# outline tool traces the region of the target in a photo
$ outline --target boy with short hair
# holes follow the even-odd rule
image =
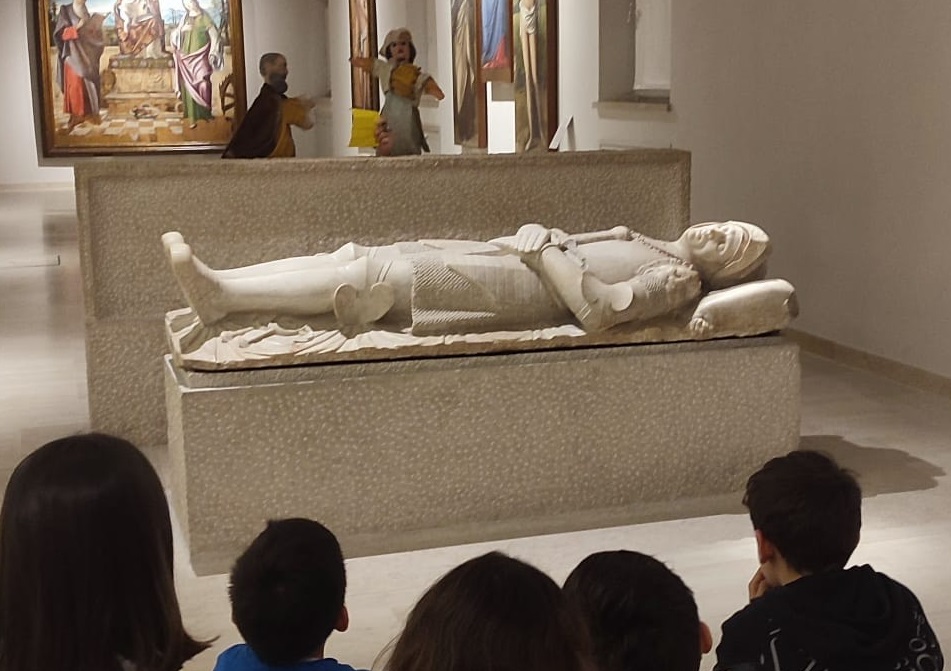
[[[657,559],[638,552],[619,550],[592,554],[582,561],[567,578],[563,590],[570,607],[584,624],[590,637],[594,662],[599,671],[630,671],[634,669],[655,669],[667,671],[698,671],[702,655],[712,650],[712,640],[709,628],[699,619],[697,606],[691,591],[677,575]]]
[[[324,657],[325,642],[333,630],[344,632],[350,623],[344,600],[346,581],[342,551],[333,533],[317,522],[300,517],[270,522],[239,558],[232,569],[229,592],[232,603],[232,619],[247,643],[233,646],[219,656],[214,671],[353,671],[352,667]]]
[[[828,457],[814,451],[796,451],[771,460],[748,480],[743,504],[748,507],[755,534],[760,565],[749,585],[750,604],[725,621],[715,671],[751,671],[788,669],[818,671],[911,671],[917,669],[943,670],[943,657],[937,640],[916,597],[909,589],[866,565],[844,568],[859,540],[861,521],[861,489],[853,476]]]

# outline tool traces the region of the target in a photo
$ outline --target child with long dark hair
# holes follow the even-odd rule
[[[174,671],[209,645],[190,636],[184,629],[174,586],[172,530],[168,508],[160,480],[145,456],[126,440],[96,433],[69,437],[50,442],[26,457],[14,470],[6,490],[0,515],[0,671]]]

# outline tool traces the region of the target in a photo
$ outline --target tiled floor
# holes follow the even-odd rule
[[[865,491],[863,540],[853,560],[871,563],[916,590],[945,648],[951,648],[951,574],[945,568],[951,549],[951,486],[946,475],[951,466],[951,399],[929,395],[807,355],[803,360],[802,445],[826,450],[859,473]],[[72,190],[0,191],[0,486],[23,455],[52,438],[88,428],[83,331],[83,310]],[[735,513],[705,517],[357,559],[348,562],[351,630],[331,637],[327,652],[355,665],[370,666],[379,650],[397,633],[406,612],[429,583],[458,562],[491,549],[500,549],[539,565],[559,581],[587,554],[604,549],[628,548],[653,553],[676,569],[695,592],[701,613],[717,633],[719,623],[745,602],[746,583],[756,566],[750,525],[738,502]],[[180,553],[178,572],[180,597],[188,626],[199,637],[219,637],[213,649],[185,666],[190,671],[212,669],[215,653],[239,639],[229,617],[225,576],[195,577]],[[150,455],[161,467],[163,454]],[[702,668],[713,667],[709,655]]]

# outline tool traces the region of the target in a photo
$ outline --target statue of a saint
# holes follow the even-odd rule
[[[113,11],[120,54],[128,56],[143,56],[149,58],[160,58],[168,53],[165,42],[165,25],[160,6],[159,0],[116,0]]]
[[[326,325],[329,318],[343,332],[358,332],[373,325],[421,336],[540,328],[575,323],[590,334],[624,323],[639,323],[692,309],[705,292],[761,279],[771,244],[763,230],[749,223],[732,222],[699,224],[689,228],[675,241],[654,240],[621,226],[605,231],[572,235],[536,224],[524,224],[515,235],[485,242],[458,240],[422,240],[369,248],[351,243],[332,253],[279,260],[231,270],[212,270],[197,258],[179,233],[166,233],[162,239],[172,268],[189,304],[205,327],[291,318]],[[700,335],[709,326],[702,315],[693,315],[690,329]]]
[[[417,51],[410,31],[404,27],[388,31],[379,54],[387,60],[356,56],[350,58],[354,67],[371,74],[380,80],[385,96],[385,102],[380,113],[393,136],[384,154],[389,156],[416,155],[430,150],[423,131],[419,110],[420,99],[424,93],[442,101],[444,93],[430,74],[423,72],[415,63]]]

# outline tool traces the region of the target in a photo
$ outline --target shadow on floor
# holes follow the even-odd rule
[[[841,465],[856,474],[863,491],[863,497],[868,498],[882,494],[915,491],[931,489],[937,486],[937,478],[946,474],[943,469],[900,450],[889,448],[865,447],[851,443],[840,436],[830,435],[801,436],[799,449],[821,451],[832,457]]]

